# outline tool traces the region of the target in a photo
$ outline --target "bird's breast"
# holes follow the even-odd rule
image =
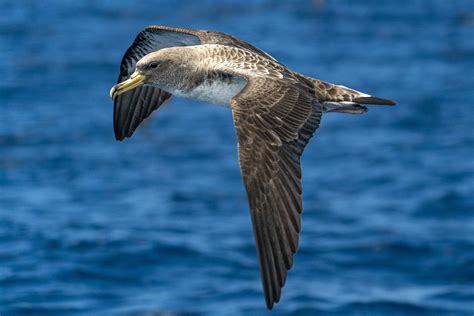
[[[215,104],[228,106],[232,98],[242,90],[246,83],[244,78],[232,76],[234,77],[206,79],[199,84],[189,89],[185,90],[175,91],[174,95]]]

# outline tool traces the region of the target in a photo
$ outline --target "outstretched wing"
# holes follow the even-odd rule
[[[162,26],[149,26],[140,32],[135,39],[132,45],[128,49],[122,59],[118,81],[118,83],[122,82],[128,79],[135,69],[136,64],[141,58],[150,53],[164,48],[180,46],[187,46],[205,44],[217,44],[240,47],[250,50],[266,58],[274,60],[272,57],[254,46],[232,36],[223,33],[181,28],[177,28]],[[141,86],[116,97],[114,103],[114,126],[115,136],[117,140],[122,140],[127,137],[130,137],[142,121],[146,118],[164,102],[170,98],[171,94],[158,88],[149,86]]]
[[[240,166],[248,197],[261,273],[262,281],[267,307],[271,309],[274,303],[279,301],[282,287],[285,283],[288,270],[292,267],[293,256],[298,247],[300,227],[300,216],[302,209],[302,198],[300,157],[307,143],[319,125],[321,114],[321,106],[314,98],[314,92],[306,86],[295,81],[282,81],[275,79],[257,77],[249,78],[246,86],[231,102],[235,127],[237,132]]]

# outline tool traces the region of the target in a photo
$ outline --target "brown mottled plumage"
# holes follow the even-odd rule
[[[314,79],[292,71],[261,50],[239,39],[223,33],[158,26],[151,26],[141,31],[122,59],[118,84],[112,88],[111,95],[114,100],[114,124],[116,139],[121,140],[131,136],[138,125],[173,94],[208,102],[229,105],[233,113],[234,124],[237,132],[240,167],[248,197],[267,308],[271,309],[274,303],[278,302],[297,248],[301,226],[302,198],[300,158],[306,145],[319,125],[323,112],[364,113],[368,109],[360,104],[395,105],[392,101],[373,97],[352,89]]]

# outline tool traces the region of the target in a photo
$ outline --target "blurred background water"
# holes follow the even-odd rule
[[[266,314],[245,193],[240,176],[230,110],[177,98],[152,116],[129,141],[114,142],[112,123],[112,103],[107,92],[115,82],[122,54],[143,26],[154,24],[200,28],[229,32],[256,45],[297,71],[397,101],[397,108],[373,107],[363,116],[327,114],[303,157],[304,214],[300,247],[281,300],[272,313],[278,315],[471,315],[474,311],[474,29],[474,2],[470,0],[446,1],[365,1],[269,1],[114,1],[110,0],[58,1],[0,1],[0,315],[204,315]]]

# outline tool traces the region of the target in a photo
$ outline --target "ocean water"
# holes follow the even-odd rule
[[[473,0],[322,1],[157,1],[67,0],[27,1],[0,1],[0,315],[266,315],[245,192],[240,177],[232,118],[228,109],[177,98],[158,111],[127,142],[116,142],[112,133],[112,102],[107,93],[116,80],[120,58],[141,28],[154,23],[225,31],[251,42],[296,71],[397,101],[398,107],[371,107],[366,115],[325,114],[321,126],[302,157],[304,213],[300,247],[280,301],[271,315],[472,315],[474,311],[474,6]]]

